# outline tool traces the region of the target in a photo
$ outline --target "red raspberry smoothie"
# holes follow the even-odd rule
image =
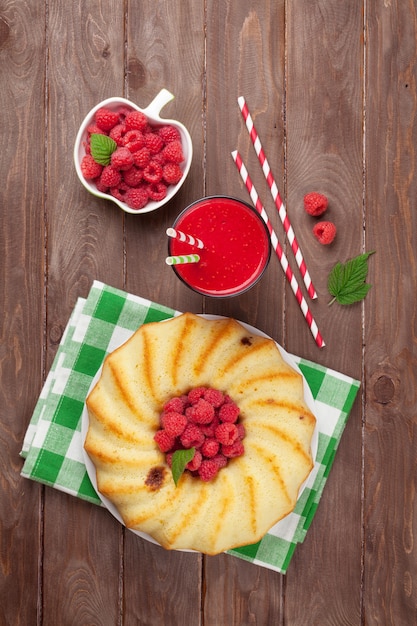
[[[173,227],[202,240],[204,244],[204,249],[198,249],[176,239],[170,239],[168,246],[170,255],[186,255],[194,252],[199,254],[201,260],[197,263],[172,266],[177,275],[190,287],[199,293],[209,296],[222,297],[237,295],[249,289],[260,279],[270,259],[270,244],[269,233],[265,224],[254,208],[242,201],[230,197],[215,196],[202,199],[192,204],[179,215]]]

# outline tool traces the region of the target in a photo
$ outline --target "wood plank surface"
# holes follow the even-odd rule
[[[417,126],[417,8],[414,0],[241,1],[165,0],[71,2],[44,0],[1,0],[0,5],[0,128],[2,144],[0,202],[0,293],[2,312],[0,339],[0,626],[184,626],[344,626],[417,626],[416,482],[417,260],[416,164]],[[179,310],[228,315],[257,326],[292,352],[361,380],[361,389],[344,433],[320,503],[304,544],[298,546],[285,576],[228,555],[210,556],[166,551],[124,529],[105,509],[22,478],[20,451],[29,420],[77,297],[85,297],[95,279]],[[164,262],[167,246],[165,231],[184,206],[205,195],[226,194],[250,201],[230,154],[238,148],[294,269],[293,257],[237,104],[239,95],[246,98],[319,296],[310,305],[327,347],[318,349],[274,253],[262,281],[242,296],[220,300],[199,297],[181,283]],[[114,205],[88,194],[76,177],[72,157],[76,131],[89,109],[103,99],[118,94],[145,108],[163,87],[176,95],[161,111],[161,116],[181,120],[192,135],[194,154],[190,175],[178,195],[159,212],[135,216],[124,214]],[[373,286],[363,304],[328,306],[327,275],[335,263],[372,249],[368,280]],[[337,225],[337,238],[331,246],[321,246],[311,234],[315,220],[303,211],[303,194],[314,190],[326,194],[330,202],[326,217]]]

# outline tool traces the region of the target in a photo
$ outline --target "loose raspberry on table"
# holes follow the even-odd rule
[[[132,154],[126,147],[118,147],[111,155],[111,165],[116,169],[123,170],[127,170],[132,166],[134,162]]]
[[[218,473],[219,467],[216,461],[212,459],[207,459],[202,461],[200,466],[198,469],[198,474],[201,480],[208,482],[212,480]]]
[[[197,448],[203,444],[204,440],[204,436],[201,431],[196,424],[189,422],[180,437],[180,440],[184,448],[189,449],[187,448],[197,447]]]
[[[328,200],[326,196],[317,192],[310,192],[304,196],[304,208],[306,212],[310,215],[315,216],[319,216],[323,214],[327,210],[328,206]]]
[[[104,107],[98,109],[95,115],[96,125],[101,129],[105,131],[109,131],[118,123],[119,119],[119,114]]]
[[[139,210],[145,207],[147,203],[149,198],[147,189],[144,187],[139,187],[135,188],[129,188],[124,195],[124,200],[129,207],[136,210]]]
[[[177,163],[178,164],[184,161],[184,156],[181,141],[173,141],[168,144],[164,147],[162,152],[167,162]]]
[[[173,141],[181,141],[181,136],[179,130],[175,127],[171,125],[168,125],[159,127],[158,132],[159,136],[163,139],[164,143],[169,143]]]
[[[162,167],[162,177],[166,183],[175,185],[182,179],[183,174],[181,169],[177,163],[168,163]]]
[[[143,173],[143,177],[147,182],[152,183],[157,183],[161,182],[162,178],[162,168],[159,164],[152,160],[151,160],[148,165],[144,168]]]
[[[97,163],[90,154],[86,154],[83,158],[80,165],[81,171],[84,177],[88,180],[92,180],[97,178],[102,174],[103,166]]]
[[[162,201],[166,197],[167,193],[167,188],[162,181],[157,183],[150,183],[147,188],[149,199],[158,202]]]
[[[167,412],[164,412],[161,417],[161,424],[163,428],[170,436],[176,437],[182,434],[187,424],[187,420],[186,416],[178,412],[171,411]]]
[[[154,438],[159,447],[162,452],[169,452],[173,447],[175,443],[175,438],[168,434],[166,430],[160,429],[155,433]]]
[[[127,113],[124,120],[125,125],[128,130],[145,130],[148,125],[148,120],[145,114],[139,111],[134,110]]]
[[[230,445],[235,442],[238,438],[238,431],[236,425],[228,422],[224,422],[219,424],[215,430],[215,436],[219,443],[226,445]]]
[[[144,141],[145,147],[147,147],[152,154],[156,154],[160,152],[164,146],[164,143],[162,139],[158,134],[151,132],[144,134]]]
[[[108,188],[117,187],[121,181],[121,175],[119,171],[114,169],[112,166],[105,166],[100,177],[100,183],[104,186]]]
[[[222,422],[226,422],[235,423],[239,416],[240,411],[238,405],[227,402],[220,407],[219,413],[219,417]]]
[[[313,233],[317,240],[323,245],[327,245],[332,243],[336,236],[336,226],[331,222],[327,221],[323,221],[316,224],[313,229]]]

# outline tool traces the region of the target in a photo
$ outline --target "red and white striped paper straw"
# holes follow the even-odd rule
[[[166,229],[166,233],[169,237],[177,239],[180,241],[188,243],[190,245],[195,246],[200,249],[204,248],[203,242],[198,238],[188,234],[184,233],[177,229],[171,228]]]
[[[303,280],[309,295],[313,299],[318,297],[310,276],[295,234],[291,224],[284,204],[281,199],[277,185],[272,173],[267,159],[251,116],[244,97],[238,97],[238,103],[253,145],[272,195],[275,204],[278,210],[279,215],[293,252]]]
[[[238,151],[233,151],[232,156],[243,181],[249,193],[255,208],[264,221],[270,234],[271,243],[275,252],[278,257],[286,277],[297,300],[312,334],[319,348],[326,346],[311,312],[299,286],[276,234],[265,210],[261,202],[243,161]]]

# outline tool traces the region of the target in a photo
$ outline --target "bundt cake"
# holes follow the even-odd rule
[[[128,528],[146,533],[165,548],[193,550],[212,555],[260,540],[274,524],[293,510],[301,486],[313,467],[311,444],[316,419],[305,403],[302,376],[284,361],[275,341],[249,332],[241,323],[229,318],[207,319],[188,312],[166,321],[144,324],[127,342],[106,357],[100,377],[87,397],[88,427],[84,447],[95,469],[98,491],[114,505]]]

